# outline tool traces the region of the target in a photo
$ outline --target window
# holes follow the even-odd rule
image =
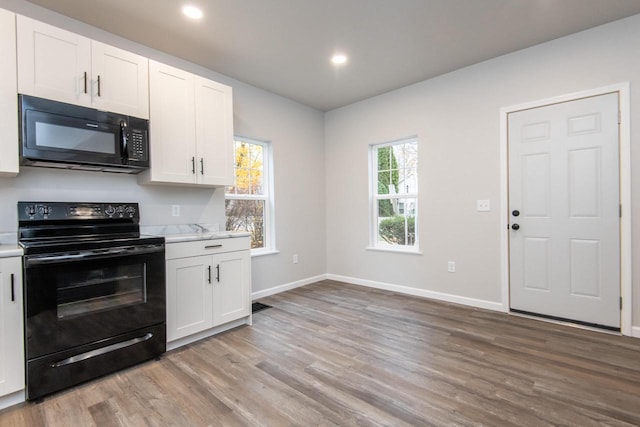
[[[371,226],[371,246],[375,248],[398,249],[417,251],[418,247],[417,219],[418,185],[417,151],[418,147],[416,137],[404,140],[381,144],[372,145],[370,151],[371,169],[371,211],[372,215]]]
[[[269,252],[274,250],[273,227],[272,214],[273,208],[272,179],[270,157],[270,144],[266,142],[236,137],[234,143],[234,162],[235,176],[234,185],[226,188],[225,199],[226,231],[245,231],[251,233],[251,241],[252,253]]]

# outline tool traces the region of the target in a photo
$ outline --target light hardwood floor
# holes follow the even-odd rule
[[[450,425],[523,426],[567,425],[582,426],[640,426],[640,340],[585,330],[330,281],[325,281],[260,300],[274,307],[255,314],[253,327],[242,327],[166,354],[160,361],[149,362],[49,397],[39,404],[26,403],[0,412],[0,426],[281,426],[432,426]]]

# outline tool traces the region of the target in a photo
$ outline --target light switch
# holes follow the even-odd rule
[[[477,211],[482,212],[487,212],[491,210],[490,207],[490,200],[477,200]]]

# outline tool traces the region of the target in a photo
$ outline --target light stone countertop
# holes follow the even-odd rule
[[[156,236],[160,236],[165,238],[165,243],[174,243],[192,241],[233,238],[250,236],[250,232],[241,232],[219,231],[217,225],[205,224],[185,224],[181,225],[172,225],[140,226],[141,234]]]
[[[0,232],[0,258],[23,256],[23,250],[17,243],[17,233],[4,233]]]

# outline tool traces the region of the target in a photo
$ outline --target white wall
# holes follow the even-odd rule
[[[327,271],[331,274],[362,280],[405,286],[419,293],[434,292],[475,300],[480,306],[501,303],[500,248],[500,212],[507,207],[500,206],[500,108],[627,81],[631,82],[632,140],[632,165],[640,164],[640,151],[635,149],[634,142],[640,138],[640,15],[626,19],[491,60],[333,111],[325,115],[327,234]],[[422,255],[394,254],[364,250],[368,243],[368,169],[367,156],[369,144],[394,140],[418,134],[419,146],[419,233]],[[640,210],[640,167],[632,170],[632,211],[635,217]],[[640,276],[633,277],[634,302],[633,323],[640,326]],[[476,199],[491,199],[492,211],[487,213],[476,212]],[[632,234],[633,247],[640,248],[640,222],[634,222]],[[457,273],[447,273],[447,260],[456,261]],[[635,255],[633,268],[640,272],[640,258]]]
[[[274,153],[276,236],[277,248],[280,253],[252,259],[253,293],[323,274],[326,270],[324,240],[325,211],[324,206],[324,118],[321,112],[256,88],[199,66],[138,44],[39,7],[22,0],[0,0],[1,7],[83,35],[195,73],[233,87],[235,133],[242,136],[271,141]],[[140,201],[143,225],[196,223],[218,223],[224,228],[224,189],[198,189],[183,187],[153,186],[139,186],[134,176],[75,171],[62,171],[38,168],[23,167],[17,178],[0,178],[0,232],[15,232],[17,228],[16,201],[21,200]],[[181,217],[171,217],[171,204],[182,204]],[[300,263],[293,266],[291,259],[293,253],[299,254]]]

